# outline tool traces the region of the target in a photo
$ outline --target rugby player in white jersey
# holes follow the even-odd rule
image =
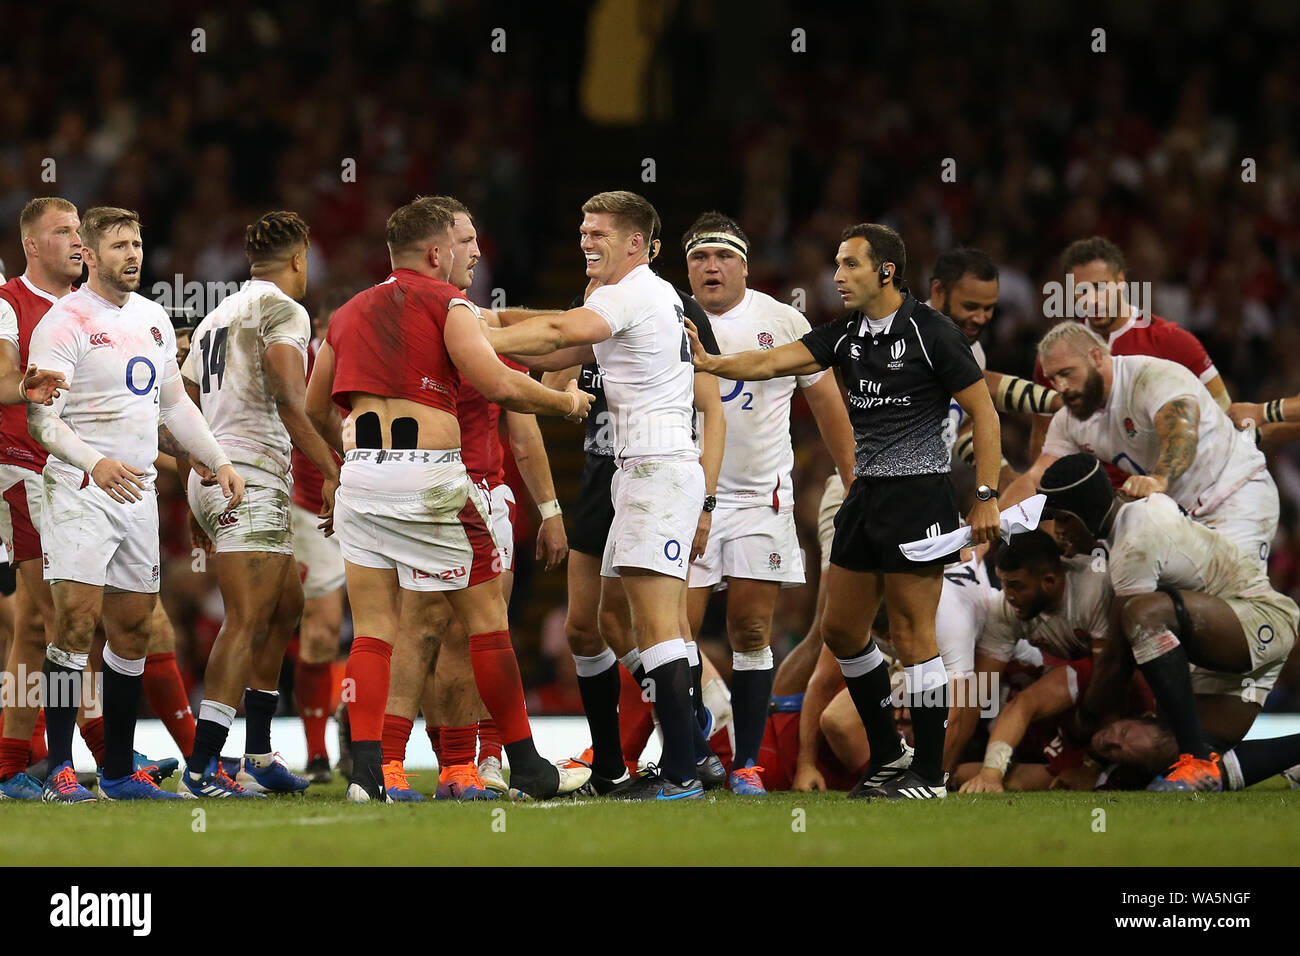
[[[580,234],[589,277],[601,282],[579,309],[537,317],[486,334],[499,353],[525,355],[564,354],[556,359],[557,368],[597,359],[603,372],[618,467],[611,486],[615,514],[602,563],[602,574],[618,573],[630,606],[632,627],[664,739],[659,772],[649,772],[610,792],[626,799],[682,799],[703,797],[703,787],[697,777],[691,674],[681,617],[686,579],[706,497],[705,478],[692,428],[696,378],[680,300],[672,285],[653,274],[648,263],[657,214],[645,199],[625,190],[596,194],[584,204]]]
[[[1279,519],[1278,491],[1262,455],[1248,434],[1239,434],[1224,411],[1191,372],[1174,362],[1148,356],[1113,355],[1104,341],[1082,323],[1067,321],[1052,327],[1039,344],[1038,351],[1046,375],[1063,394],[1067,406],[1054,414],[1040,457],[1003,497],[1007,506],[1029,497],[1049,466],[1060,458],[1079,452],[1090,453],[1130,474],[1120,491],[1131,499],[1166,493],[1196,521],[1222,534],[1264,566]]]
[[[1224,765],[1212,739],[1241,740],[1257,712],[1241,706],[1260,685],[1274,681],[1295,643],[1300,610],[1292,599],[1274,591],[1258,562],[1220,534],[1182,513],[1175,499],[1157,492],[1127,504],[1122,504],[1096,458],[1078,453],[1061,458],[1044,473],[1039,489],[1048,497],[1044,514],[1053,518],[1055,534],[1068,552],[1089,554],[1100,540],[1108,546],[1110,577],[1115,596],[1118,635],[1104,649],[1080,710],[1085,722],[1114,714],[1127,689],[1134,662],[1147,681],[1175,736],[1180,755],[1176,764],[1149,787],[1154,790],[1225,790]],[[1224,674],[1238,676],[1239,694],[1203,720],[1195,695],[1204,688],[1191,664],[1210,672],[1211,682]],[[1294,763],[1289,741],[1256,741],[1249,758],[1266,764],[1280,758],[1277,773]]]
[[[89,277],[86,285],[56,302],[31,335],[31,361],[66,375],[69,387],[52,406],[30,405],[28,415],[30,432],[50,453],[44,471],[42,541],[45,578],[51,581],[55,610],[55,639],[47,650],[45,700],[51,772],[42,797],[51,802],[83,802],[94,798],[77,783],[71,764],[71,736],[81,695],[81,678],[101,616],[107,637],[102,675],[106,755],[99,786],[107,799],[180,799],[158,788],[145,770],[133,772],[133,735],[160,574],[157,500],[154,484],[159,418],[181,445],[214,472],[230,509],[241,502],[245,485],[184,390],[177,364],[175,334],[164,308],[137,294],[143,252],[138,215],[126,209],[100,207],[86,211],[80,229]]]
[[[757,761],[768,713],[774,674],[771,629],[779,589],[804,583],[803,556],[795,529],[792,477],[794,455],[789,432],[790,408],[796,385],[801,389],[835,462],[844,489],[853,481],[854,437],[833,373],[824,372],[760,382],[718,382],[728,431],[706,552],[691,567],[688,596],[691,633],[697,635],[712,591],[727,582],[727,634],[732,650],[731,692],[735,731],[735,754],[729,785],[736,794],[765,796]],[[757,290],[747,289],[748,240],[738,222],[717,212],[705,212],[686,231],[683,241],[692,293],[707,314],[722,353],[774,348],[797,340],[811,328],[801,312]]]
[[[187,486],[190,509],[214,547],[217,576],[226,616],[208,661],[193,746],[179,792],[186,796],[222,798],[305,790],[309,782],[289,771],[270,746],[270,724],[278,704],[277,682],[285,646],[302,613],[303,592],[293,553],[288,474],[293,446],[300,447],[324,477],[322,495],[329,511],[339,471],[329,447],[307,419],[305,408],[307,346],[311,336],[310,317],[299,301],[307,291],[308,225],[294,212],[267,212],[245,230],[245,250],[252,278],[205,317],[192,334],[193,345],[182,371],[189,392],[246,484],[243,502],[230,510],[218,490],[190,471]],[[230,778],[218,759],[242,697],[245,706],[247,734],[244,762],[237,781]]]

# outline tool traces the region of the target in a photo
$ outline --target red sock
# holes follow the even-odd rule
[[[477,732],[477,723],[460,727],[440,727],[442,756],[446,761],[439,766],[454,766],[474,763]]]
[[[385,764],[391,761],[404,762],[407,745],[413,726],[413,721],[396,715],[385,714],[383,720],[382,745],[382,759]]]
[[[619,704],[619,714],[621,745],[625,760],[632,766],[636,765],[653,730],[653,704],[643,699],[643,692],[633,676],[624,669],[621,669],[621,688]]]
[[[495,758],[499,761],[502,755],[502,746],[500,734],[494,721],[491,717],[482,719],[477,723],[479,742],[479,761],[491,758]]]
[[[81,737],[91,751],[97,766],[102,767],[105,761],[104,721],[101,717],[86,720],[80,728]]]
[[[143,682],[143,691],[151,710],[162,721],[183,755],[189,756],[193,750],[196,726],[185,687],[176,663],[176,655],[171,652],[147,654]]]
[[[469,642],[472,666],[478,691],[498,727],[501,741],[505,744],[511,744],[530,738],[531,732],[517,661],[508,630],[470,635]]]
[[[431,745],[440,768],[447,766],[444,762],[441,741],[441,729],[438,725],[426,724],[426,732],[430,740]]]
[[[30,742],[26,739],[20,739],[0,737],[0,779],[7,779],[15,774],[25,772],[27,768],[32,762],[30,758]]]
[[[33,734],[30,743],[30,763],[38,763],[49,755],[45,736],[46,725],[44,709],[40,708],[38,712]]]
[[[345,680],[351,681],[352,698],[347,705],[351,737],[354,742],[381,742],[384,717],[390,683],[392,645],[376,638],[362,636],[354,638],[347,663]]]
[[[302,719],[306,740],[309,760],[319,757],[328,757],[325,736],[330,711],[332,666],[330,662],[316,664],[304,662],[300,657],[295,666],[295,694],[299,713]]]

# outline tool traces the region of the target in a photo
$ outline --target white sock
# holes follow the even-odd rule
[[[574,660],[578,677],[593,677],[617,665],[618,661],[612,649],[606,647],[600,654],[593,656],[572,655]]]
[[[775,664],[770,646],[754,651],[733,651],[733,671],[748,671],[771,670]]]
[[[659,667],[677,660],[687,660],[687,653],[685,643],[681,638],[675,638],[655,645],[649,648],[641,654],[642,664],[647,674]]]
[[[122,658],[113,652],[111,648],[106,644],[103,651],[103,661],[104,665],[125,676],[139,677],[144,673],[146,661],[145,656],[135,660],[130,660]]]
[[[642,666],[642,657],[638,648],[633,648],[619,659],[620,662],[629,673],[635,675],[636,669]]]

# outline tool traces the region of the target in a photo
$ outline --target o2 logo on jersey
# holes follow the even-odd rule
[[[1136,438],[1137,432],[1136,425],[1130,417],[1125,417],[1123,421],[1123,425],[1125,432],[1130,439]]]
[[[744,400],[740,407],[743,410],[753,410],[752,404],[754,396],[753,392],[744,392],[743,390],[746,384],[744,381],[739,381],[734,384],[734,388],[728,393],[720,397],[723,403],[731,402],[743,394]]]
[[[1265,624],[1260,627],[1257,632],[1257,642],[1261,649],[1266,647],[1274,641],[1275,635],[1274,629],[1269,625]]]
[[[666,542],[663,551],[666,558],[671,562],[675,562],[678,567],[682,567],[681,554],[681,544],[675,539],[671,539]]]
[[[757,341],[760,349],[765,350],[770,349],[774,347],[774,337],[767,331],[757,333]]]
[[[143,396],[149,393],[153,388],[157,380],[156,368],[148,358],[141,356],[135,356],[127,363],[125,377],[127,388],[134,394]],[[141,364],[148,369],[148,379],[142,386],[137,384],[144,373],[136,371]]]

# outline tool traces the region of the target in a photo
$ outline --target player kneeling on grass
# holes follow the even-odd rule
[[[1149,786],[1154,790],[1220,790],[1272,767],[1267,776],[1300,762],[1300,735],[1240,744],[1229,761],[1215,752],[1202,729],[1191,666],[1238,676],[1242,691],[1275,680],[1295,642],[1300,613],[1295,602],[1273,590],[1259,563],[1223,536],[1183,515],[1174,500],[1159,493],[1122,505],[1096,458],[1080,453],[1057,460],[1042,476],[1040,490],[1048,497],[1045,513],[1054,516],[1056,535],[1067,551],[1089,553],[1100,539],[1109,546],[1109,571],[1114,592],[1118,629],[1101,654],[1081,711],[1086,720],[1117,712],[1116,701],[1124,696],[1134,664],[1140,669],[1171,726],[1180,753],[1176,763]],[[1254,715],[1241,713],[1240,740]]]
[[[51,453],[44,470],[42,541],[46,579],[51,581],[55,608],[55,640],[47,649],[45,703],[51,771],[42,799],[69,804],[95,799],[77,781],[71,765],[71,737],[81,696],[82,675],[101,614],[107,635],[103,672],[105,759],[99,786],[107,799],[180,799],[158,788],[146,769],[134,770],[133,737],[160,577],[157,497],[154,487],[159,418],[182,446],[215,472],[228,509],[239,507],[245,485],[185,392],[176,360],[177,347],[171,321],[162,307],[137,294],[143,251],[138,216],[128,210],[105,207],[88,210],[80,226],[90,278],[85,286],[57,301],[31,335],[30,361],[65,375],[69,389],[50,406],[28,406],[30,432]]]

